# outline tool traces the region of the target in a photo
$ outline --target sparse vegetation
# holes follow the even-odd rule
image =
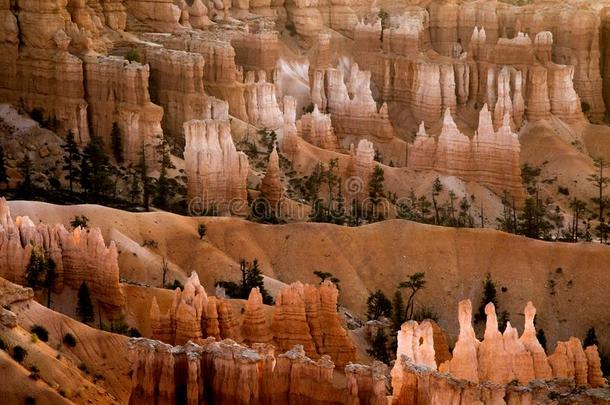
[[[241,279],[239,283],[236,283],[232,281],[218,281],[216,285],[224,288],[227,295],[232,298],[247,299],[252,288],[258,288],[263,298],[263,303],[269,305],[273,304],[273,299],[264,286],[264,279],[258,264],[258,260],[254,259],[251,263],[246,261],[245,259],[241,259],[240,264]]]
[[[201,240],[206,236],[207,228],[206,224],[202,223],[201,222],[198,226],[197,233],[198,231],[199,239]]]
[[[124,58],[130,62],[134,62],[141,63],[142,60],[141,57],[139,50],[135,48],[131,48],[128,52]]]
[[[33,325],[31,329],[31,332],[37,336],[40,340],[44,342],[48,342],[49,338],[48,330],[44,327],[40,325]]]
[[[390,364],[390,357],[388,353],[388,338],[384,330],[380,328],[375,335],[372,342],[371,347],[367,352],[370,356],[386,364]]]
[[[391,318],[392,314],[392,303],[385,295],[381,290],[377,290],[370,294],[367,300],[367,319],[372,320],[378,319],[382,317]]]
[[[64,336],[62,341],[64,345],[65,345],[72,348],[76,346],[77,345],[77,341],[73,334],[69,333],[66,333]]]
[[[425,272],[416,272],[408,277],[406,281],[400,283],[398,287],[400,290],[405,289],[409,290],[409,294],[405,308],[405,319],[409,320],[413,319],[415,304],[415,299],[417,292],[424,288],[426,284],[425,276]]]
[[[78,300],[76,309],[76,313],[80,318],[82,322],[87,323],[93,322],[94,318],[94,312],[89,291],[87,284],[84,281],[79,288],[78,293]]]
[[[75,229],[76,228],[81,227],[79,228],[87,229],[88,227],[89,218],[84,215],[76,215],[70,222],[70,226]]]
[[[17,345],[13,347],[12,352],[12,358],[16,361],[20,363],[24,361],[27,355],[27,350],[21,346]]]

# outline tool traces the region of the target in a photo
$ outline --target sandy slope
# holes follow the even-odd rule
[[[94,403],[127,403],[130,391],[129,363],[127,349],[127,337],[94,329],[32,301],[25,301],[11,305],[11,310],[17,314],[19,326],[14,329],[5,329],[2,333],[3,339],[12,345],[19,344],[29,352],[24,363],[28,365],[35,364],[40,370],[41,378],[51,387],[64,390],[68,398],[78,403],[85,403],[90,400]],[[29,331],[33,324],[43,325],[49,332],[49,341],[45,343],[41,341],[33,343]],[[61,343],[66,333],[71,333],[76,339],[77,343],[75,347],[71,348]],[[96,382],[92,381],[95,374],[104,376]],[[82,364],[86,366],[88,373],[79,369]]]
[[[610,316],[607,311],[607,286],[610,282],[610,248],[590,243],[568,244],[542,242],[490,230],[456,229],[429,226],[400,220],[388,221],[358,228],[339,227],[326,224],[301,223],[278,226],[261,225],[231,218],[191,218],[163,213],[132,214],[97,206],[78,206],[66,207],[30,202],[10,202],[13,215],[28,214],[36,221],[67,223],[76,213],[90,217],[92,226],[100,226],[107,237],[119,232],[139,244],[146,238],[154,238],[160,246],[149,251],[156,255],[166,255],[170,261],[185,271],[197,270],[204,285],[212,292],[214,281],[220,279],[238,279],[238,260],[258,258],[265,275],[285,283],[294,281],[315,282],[314,269],[329,271],[341,279],[341,302],[350,309],[363,313],[369,292],[380,287],[389,295],[393,293],[395,285],[416,271],[425,271],[428,283],[419,300],[420,304],[430,307],[440,315],[440,323],[454,337],[457,331],[457,302],[468,297],[476,304],[480,301],[483,278],[488,271],[505,292],[499,292],[500,309],[510,311],[512,323],[520,328],[523,318],[521,312],[527,300],[533,300],[540,311],[538,324],[545,329],[549,341],[574,335],[583,336],[587,328],[594,325],[599,331],[609,330]],[[121,245],[121,271],[124,278],[154,283],[160,280],[160,267],[139,266],[136,258]],[[198,239],[196,229],[200,220],[208,224],[208,235],[205,242]],[[610,335],[602,332],[602,341],[610,347]]]

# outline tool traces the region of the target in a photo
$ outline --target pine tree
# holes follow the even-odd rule
[[[599,225],[597,226],[598,234],[601,243],[605,243],[608,232],[608,225],[605,220],[604,212],[610,205],[610,198],[604,195],[606,189],[610,183],[610,176],[607,176],[604,172],[610,165],[604,158],[598,158],[593,160],[597,170],[596,172],[588,176],[588,180],[597,188],[597,196],[590,199],[598,207],[598,217]]]
[[[388,353],[388,339],[383,329],[380,328],[375,335],[373,341],[371,345],[371,349],[367,350],[368,354],[372,357],[386,364],[389,364],[390,360]]]
[[[375,292],[370,294],[367,300],[367,319],[371,320],[378,319],[381,317],[391,318],[392,314],[392,303],[385,295],[381,290],[376,290]]]
[[[112,124],[111,137],[111,144],[114,157],[117,163],[121,163],[124,161],[123,152],[122,134],[120,128],[116,122]]]
[[[33,189],[32,176],[33,166],[32,161],[26,152],[24,159],[20,163],[18,167],[21,175],[23,179],[20,185],[20,191],[23,195],[23,196],[28,198],[31,196]]]
[[[0,184],[8,184],[9,180],[6,168],[6,164],[5,157],[4,149],[0,146]]]
[[[440,218],[438,205],[437,200],[436,200],[443,188],[443,186],[438,177],[437,177],[433,183],[432,188],[432,203],[435,213],[435,224],[440,224]]]
[[[46,272],[44,281],[42,286],[46,289],[47,295],[47,307],[51,309],[51,302],[52,288],[58,276],[56,269],[56,263],[51,259],[46,260]]]
[[[94,312],[89,291],[87,284],[84,281],[80,286],[78,292],[78,300],[76,310],[76,314],[80,317],[81,321],[85,323],[91,323],[94,319]]]
[[[112,188],[112,182],[110,178],[111,170],[110,161],[104,150],[104,145],[103,140],[99,137],[93,136],[83,152],[83,156],[81,168],[81,187],[88,192],[92,192],[99,197],[104,197],[108,195]]]
[[[45,280],[46,267],[45,262],[45,257],[43,249],[39,246],[34,246],[31,254],[29,262],[26,269],[25,277],[26,285],[34,290],[42,288],[44,284]]]
[[[63,158],[64,164],[61,169],[67,172],[65,179],[69,181],[69,188],[72,193],[74,182],[78,181],[80,177],[80,162],[82,157],[79,149],[75,141],[74,135],[72,131],[69,131],[66,138],[66,143],[61,146],[64,152],[64,156]]]
[[[400,283],[399,286],[400,289],[406,288],[410,290],[410,292],[405,309],[405,318],[409,320],[413,319],[413,315],[415,306],[415,297],[418,291],[424,288],[426,284],[425,276],[425,272],[416,272],[408,277],[406,281]]]
[[[149,212],[150,206],[150,197],[152,189],[151,180],[149,176],[149,171],[146,156],[145,148],[144,147],[140,153],[140,158],[137,166],[137,170],[139,175],[142,192],[142,199],[145,210]]]
[[[595,328],[593,327],[592,327],[587,330],[586,335],[583,341],[583,347],[585,348],[589,346],[595,345],[599,346],[599,342],[597,337]]]
[[[140,202],[142,191],[139,174],[133,169],[129,169],[129,176],[131,177],[131,181],[129,187],[129,192],[130,200],[132,204],[136,204]]]
[[[171,161],[170,146],[166,138],[161,138],[157,146],[157,153],[159,157],[158,161],[160,169],[160,173],[156,183],[155,198],[154,196],[153,203],[160,208],[167,209],[171,200],[175,194],[175,189],[170,178],[168,178],[168,169],[174,169],[175,167]]]
[[[25,274],[26,280],[26,285],[34,290],[45,289],[47,294],[47,307],[50,307],[51,301],[51,290],[57,277],[56,266],[55,262],[52,260],[47,258],[43,249],[39,246],[34,246],[30,258]]]
[[[373,171],[372,176],[369,182],[369,197],[373,204],[372,208],[372,212],[369,213],[368,218],[370,222],[374,222],[382,220],[386,217],[380,209],[379,205],[385,195],[384,190],[384,172],[382,168],[378,165],[376,165]]]
[[[476,314],[474,318],[475,323],[482,322],[486,320],[485,308],[488,303],[493,303],[498,311],[497,291],[496,286],[494,282],[491,277],[490,273],[488,273],[483,283],[483,296],[480,305]]]
[[[400,330],[402,325],[405,320],[405,309],[403,297],[401,290],[398,287],[395,291],[394,296],[392,302],[393,311],[392,312],[392,319],[393,327],[395,331]]]

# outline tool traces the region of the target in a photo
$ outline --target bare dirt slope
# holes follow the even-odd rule
[[[426,272],[427,285],[417,302],[436,311],[440,317],[440,323],[454,338],[457,331],[457,302],[468,297],[475,303],[480,303],[483,279],[488,272],[497,283],[500,309],[509,311],[512,323],[521,329],[523,307],[528,300],[533,300],[539,311],[538,325],[544,329],[551,343],[558,338],[565,339],[571,335],[582,336],[589,327],[594,326],[601,331],[609,331],[610,315],[607,311],[607,287],[610,283],[610,248],[592,243],[571,244],[542,242],[491,230],[442,228],[397,220],[356,228],[341,227],[325,224],[301,223],[277,226],[261,225],[238,219],[222,218],[191,218],[162,213],[134,214],[97,206],[75,206],[67,207],[31,202],[10,202],[13,215],[29,214],[35,221],[68,223],[74,215],[83,214],[90,218],[91,226],[101,226],[106,238],[119,233],[139,246],[145,238],[153,238],[159,247],[145,249],[152,256],[165,256],[184,272],[197,271],[203,283],[212,293],[214,280],[239,278],[239,259],[258,259],[265,274],[271,278],[283,282],[317,282],[313,270],[330,271],[341,280],[341,301],[346,307],[363,314],[369,292],[379,287],[391,296],[397,283],[416,271]],[[127,279],[160,283],[161,269],[151,265],[139,266],[137,258],[121,244],[121,276]],[[196,231],[198,222],[205,222],[208,227],[206,241],[200,241]],[[601,332],[603,343],[610,346],[609,334]]]

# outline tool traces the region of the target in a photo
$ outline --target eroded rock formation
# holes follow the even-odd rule
[[[510,117],[507,111],[499,129],[495,132],[490,111],[485,104],[479,114],[479,124],[472,141],[458,129],[452,117],[449,109],[446,110],[440,135],[435,141],[433,136],[428,135],[422,122],[414,141],[409,147],[407,167],[419,170],[434,170],[440,173],[457,176],[468,181],[475,181],[488,187],[499,195],[506,191],[518,200],[522,199],[524,195],[520,174],[520,146],[517,134],[511,130]]]
[[[17,217],[14,221],[11,216],[8,204],[4,198],[0,198],[0,275],[10,281],[20,284],[25,282],[25,272],[34,248],[42,249],[48,259],[52,259],[56,266],[57,277],[53,285],[53,292],[60,293],[67,286],[77,291],[83,282],[88,286],[93,302],[105,305],[110,312],[119,312],[125,303],[119,285],[119,273],[117,248],[113,241],[107,247],[100,231],[97,227],[87,231],[78,227],[68,232],[61,223],[53,226],[42,223],[36,225],[27,217]]]
[[[273,343],[280,350],[289,350],[296,345],[301,345],[309,357],[316,359],[327,354],[334,362],[342,367],[354,360],[356,355],[355,348],[342,325],[336,309],[338,293],[337,287],[328,280],[318,288],[307,284],[295,283],[281,290],[277,296],[272,324],[268,324],[261,294],[257,289],[253,289],[246,304],[243,316],[238,316],[228,300],[212,297],[208,297],[200,283],[197,275],[194,271],[185,284],[184,291],[176,290],[172,306],[166,310],[160,310],[158,303],[153,299],[150,312],[152,332],[152,337],[171,344],[183,344],[189,341],[200,342],[207,337],[230,339],[252,345],[256,343]]]
[[[273,347],[260,343],[251,348],[240,345],[231,340],[217,341],[211,337],[197,344],[190,342],[183,346],[173,346],[153,340],[134,338],[129,343],[132,360],[132,388],[129,404],[140,404],[145,402],[174,404],[185,398],[189,404],[208,403],[248,404],[255,403],[305,403],[335,405],[348,403],[355,404],[359,403],[382,404],[385,399],[385,377],[382,366],[347,366],[346,371],[349,388],[339,386],[334,381],[333,373],[334,365],[327,355],[315,361],[307,357],[302,347],[298,345],[283,354],[275,355]]]
[[[186,173],[188,180],[188,194],[190,201],[197,203],[202,210],[215,210],[222,215],[230,214],[235,215],[245,214],[247,210],[247,193],[246,189],[249,164],[247,157],[244,153],[237,151],[231,135],[229,122],[224,120],[205,119],[207,120],[192,120],[184,123]]]
[[[379,152],[383,162],[401,166],[405,165],[406,149],[406,143],[395,136],[394,131],[388,115],[388,108],[385,103],[379,109],[372,96],[370,85],[370,72],[360,70],[356,64],[351,67],[348,82],[344,82],[344,72],[340,69],[329,68],[325,71],[317,71],[314,76],[314,82],[312,86],[312,99],[315,105],[330,114],[334,131],[341,143],[346,146],[364,139],[371,141]]]
[[[553,396],[572,395],[573,403],[593,403],[594,393],[570,392],[575,386],[604,387],[608,384],[600,375],[597,347],[591,346],[584,350],[578,338],[572,338],[567,342],[558,342],[555,353],[548,358],[537,339],[534,325],[535,309],[530,301],[525,308],[525,325],[523,334],[519,339],[516,330],[508,323],[503,335],[499,330],[494,304],[490,303],[484,308],[487,318],[484,338],[481,342],[476,338],[472,324],[472,307],[469,299],[459,303],[460,333],[453,352],[453,357],[441,365],[437,371],[431,325],[425,321],[421,324],[412,321],[404,324],[398,334],[397,360],[392,370],[393,404],[406,404],[419,398],[424,400],[415,403],[431,404],[457,400],[464,404],[488,403],[511,404],[522,404],[537,403]]]

